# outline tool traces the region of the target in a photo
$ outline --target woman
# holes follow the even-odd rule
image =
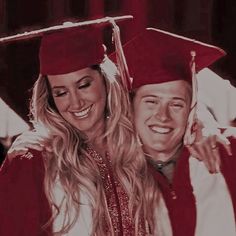
[[[31,145],[34,150],[30,149],[25,158],[16,158],[9,166],[6,162],[1,171],[0,182],[3,191],[0,195],[0,201],[6,203],[0,207],[1,217],[5,225],[0,226],[0,235],[50,235],[52,231],[58,235],[145,235],[145,207],[144,194],[146,164],[135,137],[132,126],[127,95],[122,88],[116,68],[106,56],[97,30],[93,27],[86,27],[82,28],[66,30],[44,35],[41,42],[40,55],[40,75],[34,86],[31,107],[32,121],[38,135],[41,126],[46,131],[40,141],[45,146],[51,146],[51,151]],[[15,194],[20,195],[20,201],[14,201]],[[29,139],[33,138],[31,133]],[[28,185],[26,189],[22,186]]]

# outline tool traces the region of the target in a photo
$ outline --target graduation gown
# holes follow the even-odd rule
[[[0,171],[0,217],[1,221],[0,226],[0,235],[9,236],[25,236],[29,235],[42,236],[47,236],[51,235],[51,226],[44,228],[43,227],[48,221],[51,215],[51,211],[45,195],[43,184],[44,174],[44,170],[43,161],[40,154],[35,151],[31,151],[35,158],[29,159],[17,157],[10,164],[7,157]]]
[[[191,157],[187,149],[185,147],[177,163],[172,184],[170,185],[165,177],[154,169],[151,165],[148,166],[155,179],[159,184],[169,215],[173,232],[173,236],[181,236],[185,235],[192,236],[211,236],[209,235],[219,236],[226,235],[235,236],[236,232],[235,227],[236,217],[236,140],[231,138],[231,143],[233,154],[233,156],[228,156],[223,147],[220,147],[221,160],[222,162],[221,169],[221,173],[217,174],[210,174],[203,163]]]
[[[52,231],[56,231],[60,229],[64,218],[65,201],[65,193],[59,180],[57,180],[54,189],[54,194],[56,197],[56,203],[62,206],[60,213],[53,223],[46,228],[44,227],[50,218],[52,214],[51,208],[46,197],[44,189],[44,165],[42,155],[39,151],[31,150],[32,158],[28,159],[20,157],[16,157],[10,164],[7,158],[0,171],[0,217],[1,221],[0,228],[0,235],[9,236],[52,236]],[[112,226],[117,236],[130,236],[134,235],[134,227],[132,218],[129,214],[128,203],[128,196],[112,171],[109,158],[105,160],[93,150],[91,148],[87,150],[96,162],[101,175],[101,179],[103,183],[106,200],[107,208]],[[81,205],[78,220],[70,231],[65,235],[70,236],[87,236],[91,235],[92,229],[92,217],[91,200],[85,190],[81,189],[80,195]],[[140,222],[139,231],[139,236],[146,235],[144,222]],[[108,236],[110,230],[106,228]],[[106,222],[103,227],[107,227]]]

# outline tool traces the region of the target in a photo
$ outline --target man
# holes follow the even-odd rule
[[[229,157],[222,147],[211,146],[206,152],[219,149],[221,157],[221,168],[219,173],[213,175],[208,172],[204,164],[191,157],[188,150],[184,145],[184,138],[186,131],[191,131],[191,127],[187,126],[193,121],[196,104],[196,89],[195,72],[207,67],[217,59],[224,55],[223,51],[215,47],[155,29],[149,29],[124,45],[124,51],[133,81],[133,98],[134,122],[149,164],[149,169],[160,189],[168,210],[174,236],[190,236],[194,235],[201,236],[220,236],[224,235],[231,236],[236,236],[235,224],[236,208],[236,140],[231,140],[233,156]]]

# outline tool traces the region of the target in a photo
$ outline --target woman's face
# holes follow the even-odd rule
[[[106,90],[103,77],[98,71],[90,68],[86,68],[72,73],[57,75],[52,75],[48,76],[49,83],[51,88],[53,98],[56,106],[59,112],[63,118],[73,126],[83,132],[89,137],[95,133],[99,128],[104,129],[104,112],[106,104]]]

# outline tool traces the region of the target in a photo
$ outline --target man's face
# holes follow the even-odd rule
[[[133,103],[135,127],[143,144],[144,150],[150,154],[161,153],[167,154],[173,152],[178,145],[182,142],[185,131],[190,110],[191,96],[191,90],[190,85],[185,81],[180,80],[157,84],[151,84],[142,86],[136,91]]]

